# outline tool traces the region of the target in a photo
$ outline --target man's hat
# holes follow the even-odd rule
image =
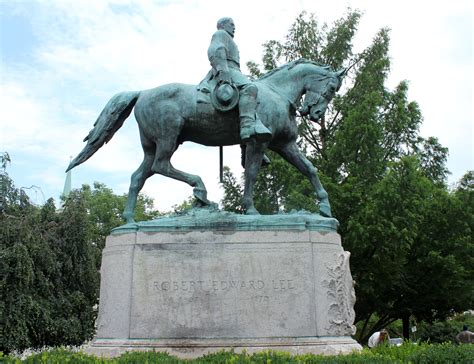
[[[211,102],[214,107],[218,110],[223,112],[228,111],[234,108],[237,104],[239,100],[239,92],[236,86],[232,84],[226,83],[218,83],[214,89],[211,93]]]

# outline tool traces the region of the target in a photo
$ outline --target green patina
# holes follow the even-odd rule
[[[150,221],[145,221],[137,223],[129,223],[116,228],[112,230],[112,234],[120,234],[140,231],[143,232],[178,232],[201,231],[285,231],[303,231],[307,230],[314,231],[336,231],[339,224],[337,220],[333,218],[327,218],[320,215],[302,211],[273,215],[242,215],[213,209],[193,208],[181,214],[160,218]]]

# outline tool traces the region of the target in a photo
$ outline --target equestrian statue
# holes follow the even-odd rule
[[[273,70],[253,82],[241,73],[238,47],[233,39],[235,30],[234,21],[230,18],[222,18],[217,23],[217,28],[207,52],[212,69],[198,86],[174,83],[147,90],[122,92],[113,96],[97,119],[92,130],[84,140],[88,143],[75,159],[71,161],[67,171],[89,159],[103,144],[108,142],[123,124],[133,110],[138,124],[144,158],[138,169],[132,174],[127,203],[123,215],[128,223],[134,223],[134,212],[138,195],[147,178],[157,173],[192,185],[197,207],[207,207],[216,205],[207,199],[207,191],[200,177],[177,169],[170,162],[172,155],[183,142],[190,141],[208,146],[224,146],[240,144],[245,149],[245,185],[243,199],[243,207],[246,214],[258,214],[253,201],[253,189],[259,169],[266,158],[264,152],[268,148],[279,154],[310,180],[319,202],[320,214],[326,217],[332,217],[328,195],[321,184],[316,169],[297,147],[298,128],[296,121],[296,112],[303,116],[307,115],[313,121],[318,121],[324,114],[328,104],[340,87],[347,70],[333,72],[329,67],[304,59],[295,60]]]

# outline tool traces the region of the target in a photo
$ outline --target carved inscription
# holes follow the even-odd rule
[[[311,309],[312,285],[310,277],[311,255],[301,246],[293,252],[294,245],[269,246],[269,244],[247,244],[209,245],[184,245],[177,248],[155,249],[154,253],[139,251],[134,278],[137,288],[133,295],[132,317],[134,324],[130,331],[131,336],[146,332],[142,337],[161,338],[165,337],[186,338],[194,338],[204,335],[210,337],[247,337],[254,335],[265,337],[277,335],[292,335],[304,329],[304,335],[311,335],[314,322],[306,320],[303,324],[297,320],[302,316],[312,318]],[[298,305],[297,311],[292,309]]]
[[[296,292],[304,284],[294,279],[263,279],[255,278],[246,280],[226,279],[214,279],[190,280],[186,279],[168,280],[154,280],[149,283],[155,296],[154,307],[162,307],[157,313],[160,318],[160,324],[177,330],[181,327],[189,336],[205,327],[212,331],[217,332],[223,327],[233,328],[244,327],[253,323],[251,318],[256,316],[261,317],[271,313]]]
[[[263,279],[255,278],[246,280],[222,279],[182,280],[152,280],[152,291],[156,293],[157,304],[164,308],[164,319],[174,327],[181,327],[191,330],[201,328],[204,322],[209,327],[218,327],[224,324],[230,327],[236,327],[242,324],[249,316],[249,312],[259,312],[259,315],[265,315],[273,303],[277,303],[289,295],[293,295],[302,282],[298,283],[295,279]]]
[[[274,291],[287,291],[295,289],[295,285],[294,280],[286,279],[271,280],[269,283],[259,279],[245,281],[237,280],[196,280],[198,281],[191,280],[169,281],[169,280],[153,282],[153,288],[155,291],[172,292],[205,291],[209,292],[214,291],[229,291],[234,290],[238,291],[243,290],[262,290],[269,286]]]

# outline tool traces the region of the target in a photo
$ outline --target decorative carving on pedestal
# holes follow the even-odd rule
[[[329,301],[328,318],[329,326],[325,328],[330,335],[338,336],[351,335],[355,335],[356,328],[353,324],[355,317],[355,313],[353,308],[355,303],[355,294],[353,282],[349,266],[349,261],[350,253],[346,251],[335,255],[332,261],[336,264],[325,264],[329,279],[322,282],[323,287],[328,289],[327,294]]]

